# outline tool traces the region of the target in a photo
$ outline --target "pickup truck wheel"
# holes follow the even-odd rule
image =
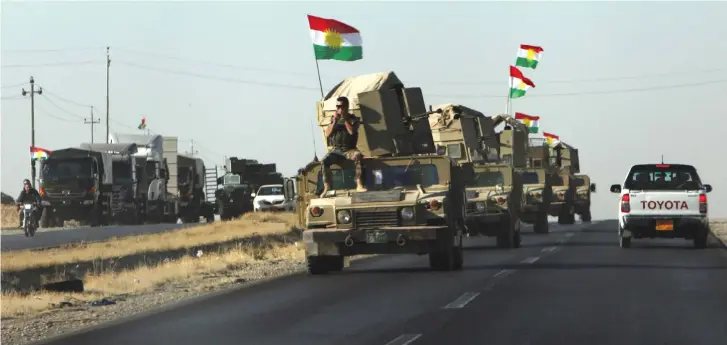
[[[619,237],[619,244],[621,248],[631,248],[631,237],[622,237],[620,234]]]
[[[707,247],[707,243],[708,237],[709,232],[705,229],[700,229],[695,235],[693,239],[693,242],[694,248],[701,249],[703,249]]]
[[[328,272],[330,268],[330,261],[326,260],[328,257],[320,256],[309,256],[306,258],[307,262],[307,270],[308,274],[313,275],[317,275],[329,273]]]

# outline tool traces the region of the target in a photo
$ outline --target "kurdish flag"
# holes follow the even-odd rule
[[[358,30],[351,26],[333,19],[322,18],[308,15],[308,19],[310,28],[310,35],[313,42],[314,52],[316,60],[326,60],[353,61],[362,59],[362,39]]]
[[[529,79],[523,76],[522,72],[517,68],[513,66],[510,66],[510,98],[519,98],[524,96],[529,88],[534,88],[535,84]]]
[[[538,46],[525,45],[521,45],[517,57],[516,62],[516,66],[535,69],[538,63],[542,56],[543,48]]]
[[[543,133],[544,138],[545,136],[546,142],[547,144],[551,146],[559,142],[559,137],[556,135],[550,133],[544,132]]]
[[[43,160],[47,159],[50,155],[51,151],[38,147],[30,146],[31,160],[36,160],[40,159]]]
[[[146,128],[147,127],[146,122],[146,116],[142,117],[140,124],[138,125],[138,129],[142,130]]]
[[[528,127],[529,131],[529,133],[538,133],[538,126],[540,117],[538,116],[532,116],[517,112],[515,114],[515,119],[518,120],[522,120],[523,124],[524,124]]]

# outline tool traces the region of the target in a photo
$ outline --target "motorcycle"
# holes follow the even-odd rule
[[[23,226],[24,232],[26,237],[33,237],[37,229],[37,223],[35,217],[35,212],[37,208],[35,204],[31,203],[24,203],[23,206]]]

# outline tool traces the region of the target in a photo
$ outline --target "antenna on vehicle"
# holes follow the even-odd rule
[[[312,137],[314,153],[314,157],[313,161],[316,162],[320,161],[319,160],[317,156],[315,140],[315,133],[313,121],[311,120],[310,124],[311,122]]]
[[[661,156],[661,164],[664,164],[663,153]]]

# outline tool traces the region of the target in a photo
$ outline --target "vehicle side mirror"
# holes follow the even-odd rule
[[[712,186],[709,184],[704,184],[703,186],[706,193],[710,193],[712,190]]]
[[[295,185],[293,179],[287,178],[284,182],[284,197],[286,201],[289,201],[294,199],[295,195]]]
[[[253,196],[253,199],[256,195],[256,192],[255,194],[254,192],[250,194],[252,198]]]
[[[596,184],[594,183],[593,182],[590,186],[590,191],[594,193],[596,192]]]
[[[621,191],[621,186],[618,184],[613,184],[615,185],[611,185],[610,190],[613,193],[620,193]]]

